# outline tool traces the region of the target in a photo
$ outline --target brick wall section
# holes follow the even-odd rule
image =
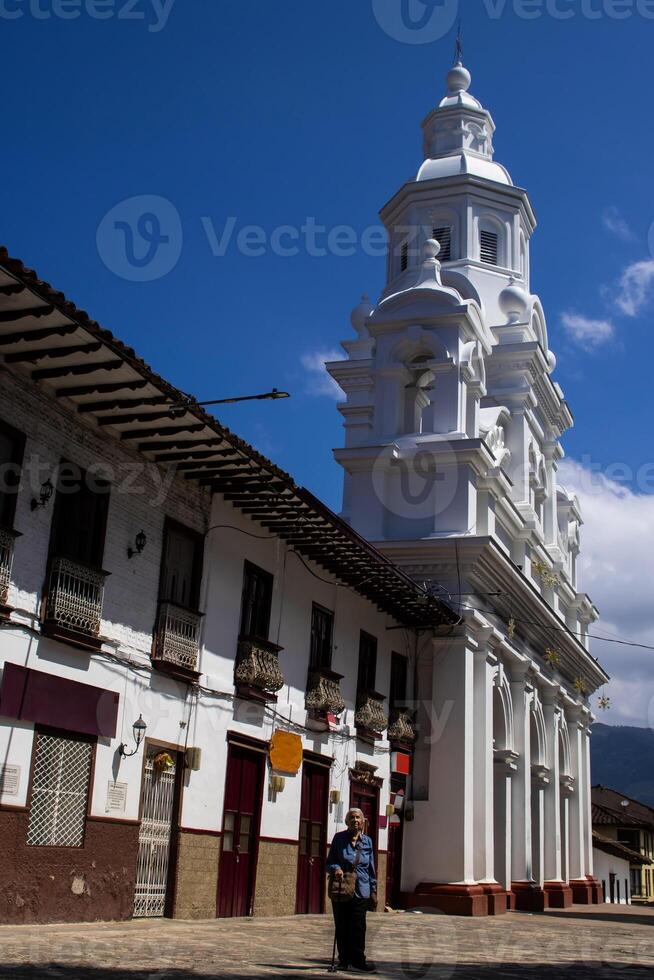
[[[180,835],[177,862],[173,917],[181,919],[208,919],[215,918],[220,849],[220,837],[214,834],[189,833],[182,831]]]
[[[283,916],[295,914],[298,854],[298,843],[260,841],[255,892],[254,916]]]

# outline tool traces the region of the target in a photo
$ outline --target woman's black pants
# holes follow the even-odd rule
[[[365,963],[366,913],[369,906],[369,900],[355,897],[349,901],[340,903],[332,903],[336,932],[336,938],[340,964],[359,965]]]

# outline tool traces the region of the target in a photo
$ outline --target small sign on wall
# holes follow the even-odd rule
[[[107,785],[107,794],[105,812],[110,813],[124,813],[126,809],[127,791],[128,784],[124,782],[119,782],[109,781]]]
[[[21,770],[19,766],[11,765],[0,766],[0,794],[5,795],[14,796],[18,795],[19,790]]]

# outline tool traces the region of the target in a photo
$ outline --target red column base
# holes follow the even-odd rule
[[[603,902],[601,885],[597,879],[592,876],[587,876],[586,878],[570,881],[570,885],[573,895],[573,903],[588,905],[599,904]]]
[[[437,909],[448,915],[469,916],[477,917],[489,915],[489,900],[483,886],[479,885],[445,884],[434,884],[423,882],[417,886],[414,892],[402,894],[402,903],[404,908],[412,908],[425,907]]]
[[[546,906],[544,889],[532,882],[512,882],[512,890],[515,900],[514,908],[518,911],[536,912],[543,911]]]
[[[481,885],[488,900],[488,915],[494,916],[504,914],[508,911],[508,903],[509,893],[498,884],[494,883],[490,883]]]
[[[554,881],[544,883],[545,903],[545,908],[567,908],[571,906],[573,902],[573,891],[571,887],[564,882]]]

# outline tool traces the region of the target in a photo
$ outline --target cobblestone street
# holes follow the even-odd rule
[[[0,927],[0,978],[22,980],[59,977],[72,980],[184,980],[197,977],[213,978],[294,977],[326,975],[330,961],[332,933],[328,917],[295,918],[222,920],[201,923],[165,920],[79,925]],[[483,980],[493,978],[539,977],[543,980],[597,978],[650,980],[654,966],[654,911],[632,908],[613,911],[607,905],[588,909],[578,906],[570,911],[540,915],[511,914],[504,917],[475,920],[434,915],[392,914],[369,916],[368,951],[382,976],[422,980]]]

